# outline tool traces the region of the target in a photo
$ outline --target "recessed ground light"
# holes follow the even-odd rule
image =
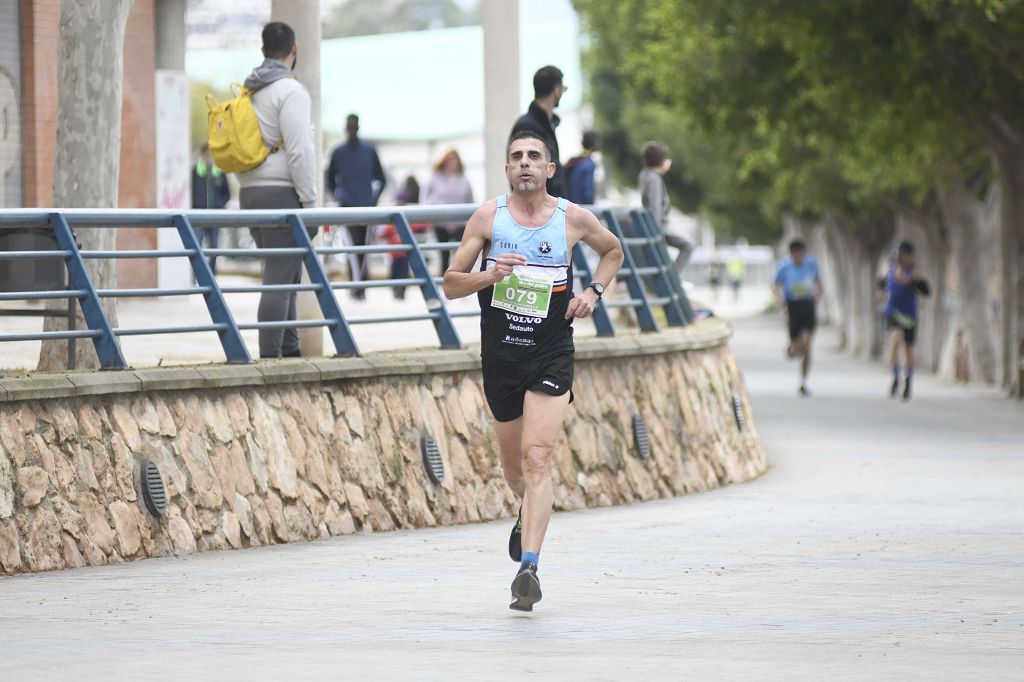
[[[634,444],[637,456],[642,459],[647,459],[651,456],[652,450],[648,428],[643,418],[639,415],[633,415],[632,420],[632,427],[634,438]]]
[[[741,432],[745,429],[745,415],[742,401],[737,393],[733,392],[731,397],[733,410],[738,430]]]
[[[141,483],[144,502],[150,513],[157,517],[164,515],[166,508],[167,498],[165,486],[158,468],[152,461],[146,459],[142,461],[141,475]]]
[[[445,474],[443,460],[438,446],[434,439],[429,435],[424,435],[421,441],[421,449],[424,465],[430,479],[436,484],[442,484]]]

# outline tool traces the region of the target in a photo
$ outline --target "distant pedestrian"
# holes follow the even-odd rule
[[[231,197],[226,175],[215,165],[208,144],[204,143],[200,149],[197,161],[192,171],[192,209],[223,209]],[[199,227],[194,229],[198,241],[201,247],[217,249],[219,244],[219,227]],[[210,269],[216,274],[217,255],[209,257]]]
[[[568,190],[568,198],[571,202],[581,205],[592,205],[595,201],[595,175],[597,167],[592,155],[600,149],[600,139],[598,133],[593,130],[586,130],[582,138],[582,154],[567,161],[565,168]]]
[[[886,304],[884,313],[890,338],[890,354],[892,370],[892,383],[890,389],[890,396],[895,397],[899,394],[900,374],[900,348],[903,347],[905,362],[904,367],[905,377],[902,400],[910,400],[912,393],[912,382],[914,367],[914,348],[916,341],[918,318],[917,295],[929,295],[930,288],[914,264],[914,246],[906,240],[898,245],[895,263],[891,265],[883,281]]]
[[[350,114],[346,120],[347,141],[333,150],[327,171],[327,188],[341,207],[365,207],[376,206],[382,191],[387,182],[375,146],[358,138],[359,118],[356,114]],[[349,260],[351,281],[362,281],[367,279],[366,254],[357,254]],[[368,225],[348,225],[347,229],[352,245],[361,247],[367,243]],[[365,299],[365,289],[355,289],[352,293],[353,297],[360,300]]]
[[[670,228],[669,224],[670,202],[666,185],[663,176],[671,169],[672,162],[667,145],[654,141],[650,141],[644,144],[643,153],[644,166],[637,179],[643,207],[650,213],[668,245],[679,250],[674,263],[680,273],[689,261],[694,248],[693,243],[677,231]]]
[[[414,176],[410,175],[406,179],[403,187],[396,196],[396,206],[411,205],[419,203],[420,187]],[[391,260],[390,279],[396,280],[409,278],[409,256],[407,251],[395,251],[389,253]],[[397,245],[404,243],[396,226],[392,223],[383,226],[381,234],[384,240],[389,244]],[[426,223],[411,223],[410,228],[419,242],[420,237],[430,226]],[[393,294],[397,300],[404,300],[406,286],[396,284],[393,288]]]
[[[820,271],[816,259],[808,255],[805,243],[799,239],[795,239],[789,243],[790,257],[780,262],[777,267],[773,288],[774,293],[785,301],[788,318],[789,344],[786,351],[788,358],[801,358],[801,368],[799,394],[806,397],[811,396],[806,384],[811,364],[811,351],[816,323],[816,305],[822,294]]]
[[[545,142],[555,167],[555,174],[547,180],[547,190],[550,195],[557,197],[567,197],[564,169],[561,164],[556,129],[560,123],[560,117],[553,112],[559,107],[561,98],[568,89],[564,84],[562,71],[555,66],[545,66],[538,70],[533,77],[533,84],[535,96],[526,113],[516,121],[510,133],[510,139],[519,132],[528,131],[535,133]]]
[[[456,149],[449,149],[435,165],[432,174],[425,187],[423,195],[423,203],[434,205],[473,203],[473,193],[460,156]],[[455,222],[444,222],[435,225],[435,234],[437,241],[445,243],[451,242],[460,243],[465,230],[465,223]],[[444,250],[440,252],[441,258],[441,274],[448,270],[452,251]]]
[[[738,255],[734,255],[728,262],[726,266],[729,282],[733,292],[733,298],[734,302],[739,303],[742,286],[745,278],[746,266],[742,258]]]
[[[279,149],[254,169],[237,175],[241,188],[239,200],[242,209],[291,209],[315,207],[317,203],[317,179],[315,138],[311,113],[311,98],[306,88],[295,79],[293,71],[297,56],[294,30],[284,22],[272,22],[264,27],[262,34],[264,60],[245,81],[244,86],[253,92],[251,98],[265,145],[270,149]],[[301,356],[297,329],[259,329],[260,358]],[[271,256],[264,259],[262,280],[264,285],[299,284],[303,265],[303,255]],[[297,317],[296,292],[272,292],[261,293],[257,316],[259,322],[295,321]],[[283,248],[297,246],[292,230],[288,227],[250,228],[257,248]],[[317,227],[306,228],[310,238],[316,237]]]

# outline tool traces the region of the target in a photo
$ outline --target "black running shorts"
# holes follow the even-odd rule
[[[570,350],[550,354],[536,360],[532,359],[516,363],[484,358],[481,363],[485,396],[492,414],[497,422],[512,421],[522,416],[526,391],[537,391],[557,396],[570,392],[570,404],[573,400],[572,387],[574,375],[574,352]]]
[[[893,315],[886,315],[886,326],[888,330],[896,329],[901,330],[905,341],[908,346],[915,346],[917,327],[916,320],[914,320],[914,324],[908,327],[900,324]]]
[[[796,341],[802,336],[804,332],[813,332],[816,327],[816,305],[813,299],[787,300],[788,322],[790,341]]]

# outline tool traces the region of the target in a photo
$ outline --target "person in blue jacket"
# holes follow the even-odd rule
[[[582,142],[583,153],[567,162],[565,167],[568,186],[567,198],[572,202],[578,205],[592,205],[595,201],[595,181],[596,165],[592,155],[600,148],[600,139],[598,133],[593,130],[588,130],[583,133]]]

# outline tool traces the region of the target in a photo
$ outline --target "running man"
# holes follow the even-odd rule
[[[801,379],[798,392],[801,396],[809,397],[810,393],[807,387],[807,380],[811,363],[811,350],[816,323],[816,305],[822,294],[822,290],[819,267],[816,259],[808,255],[805,243],[799,239],[795,239],[789,244],[790,257],[780,262],[777,268],[773,289],[776,296],[784,299],[787,311],[790,342],[786,350],[788,358],[801,358]]]
[[[540,552],[553,507],[552,454],[572,392],[574,368],[573,319],[588,317],[621,265],[624,256],[619,242],[590,212],[547,193],[546,183],[556,171],[548,146],[536,132],[522,131],[512,136],[507,149],[506,173],[512,192],[485,203],[471,216],[461,243],[444,278],[444,292],[450,300],[477,293],[481,309],[482,374],[485,394],[495,422],[504,474],[511,489],[522,501],[519,517],[510,537],[509,555],[521,565],[511,587],[513,610],[528,611],[542,598],[537,572]],[[579,240],[587,244],[601,256],[593,278],[581,295],[574,298],[571,253]],[[484,261],[479,272],[471,272],[482,252]]]
[[[917,294],[928,296],[929,287],[915,266],[913,245],[905,240],[898,245],[896,260],[890,268],[882,283],[886,304],[884,311],[886,323],[890,338],[892,374],[893,378],[889,396],[894,398],[899,394],[900,372],[900,346],[903,345],[905,361],[905,381],[902,397],[904,401],[910,400],[912,391],[912,381],[914,366],[914,347],[916,340],[918,317]]]

